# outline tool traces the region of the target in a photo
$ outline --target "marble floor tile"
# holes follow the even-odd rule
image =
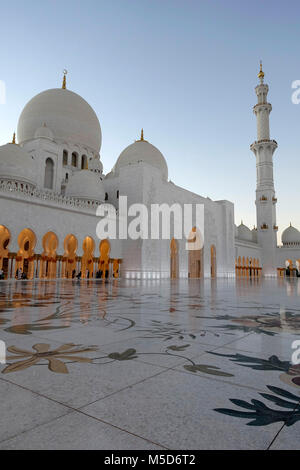
[[[0,404],[0,442],[6,439],[11,438],[25,431],[32,429],[57,417],[69,413],[70,409],[47,399],[18,386],[1,379],[0,382],[0,393],[1,397]]]
[[[250,419],[242,419],[226,415],[214,410],[218,408],[228,408],[239,409],[228,400],[236,399],[249,401],[261,397],[255,391],[199,376],[169,370],[164,373],[134,386],[127,390],[84,407],[83,411],[136,434],[150,440],[154,439],[160,444],[172,449],[266,449],[280,428],[281,424],[277,422],[261,427],[245,426]]]
[[[0,450],[24,449],[27,450],[133,450],[137,449],[152,450],[164,450],[159,445],[114,427],[75,411],[67,415],[40,426],[13,438],[0,443]]]

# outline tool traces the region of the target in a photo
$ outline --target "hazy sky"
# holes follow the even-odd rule
[[[144,128],[145,138],[160,149],[168,163],[170,179],[179,185],[213,199],[227,199],[235,203],[235,218],[238,224],[241,219],[249,226],[255,225],[255,158],[248,146],[256,139],[256,125],[252,107],[256,102],[254,88],[258,82],[259,59],[263,60],[266,82],[270,85],[269,100],[274,108],[271,114],[271,138],[277,140],[279,146],[274,157],[275,182],[278,200],[277,214],[280,231],[291,222],[300,229],[299,196],[299,179],[300,175],[299,148],[300,106],[291,103],[292,82],[300,78],[300,1],[254,0],[29,0],[1,1],[1,79],[6,83],[6,104],[0,105],[0,144],[10,141],[20,113],[27,101],[42,90],[61,86],[62,70],[68,68],[68,87],[85,98],[95,110],[100,120],[103,136],[101,155],[105,172],[110,170],[122,150],[139,137],[140,129]]]

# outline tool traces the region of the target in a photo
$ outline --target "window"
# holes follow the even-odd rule
[[[44,187],[48,189],[53,189],[54,170],[54,163],[52,159],[51,158],[47,158],[45,168],[45,174],[44,183]]]
[[[68,173],[66,173],[65,180],[68,181]]]
[[[117,199],[119,199],[119,190],[117,190]]]
[[[68,151],[64,150],[63,151],[63,166],[67,166],[68,164]]]
[[[72,155],[72,166],[77,167],[78,156],[76,152],[73,152]]]
[[[108,199],[108,193],[106,191],[105,196],[105,201],[109,200]]]
[[[81,165],[81,169],[86,169],[87,167],[87,157],[88,156],[84,155],[82,157]]]

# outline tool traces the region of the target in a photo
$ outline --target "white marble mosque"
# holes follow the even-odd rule
[[[273,155],[277,147],[277,141],[270,139],[269,117],[272,107],[267,101],[268,85],[264,83],[264,74],[261,67],[258,75],[259,83],[255,89],[257,100],[254,110],[257,122],[257,140],[250,146],[256,158],[257,173],[256,202],[257,227],[251,230],[242,223],[237,227],[234,223],[234,204],[226,200],[213,201],[178,186],[169,180],[167,161],[159,150],[145,139],[142,130],[140,138],[123,150],[109,174],[104,174],[100,154],[102,135],[97,114],[81,96],[67,89],[65,73],[62,87],[41,92],[27,103],[19,117],[17,133],[12,142],[0,147],[0,266],[5,278],[14,278],[20,267],[28,278],[68,278],[81,271],[83,277],[95,277],[97,272],[104,277],[137,279],[224,277],[248,277],[296,275],[300,257],[300,232],[292,225],[282,232],[282,245],[277,245],[276,198],[273,173]],[[142,203],[148,207],[152,204],[204,204],[204,247],[200,250],[186,251],[186,240],[174,238],[154,240],[150,239],[99,240],[96,235],[97,218],[96,211],[100,204],[112,204],[117,210],[120,196],[127,196],[128,204]],[[199,229],[192,221],[191,232]]]

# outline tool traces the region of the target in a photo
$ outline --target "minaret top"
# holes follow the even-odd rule
[[[62,89],[66,89],[66,77],[67,73],[68,73],[66,69],[64,69],[63,72],[63,76]]]
[[[16,134],[14,131],[12,140],[11,144],[16,144]]]
[[[258,78],[260,79],[260,83],[263,84],[264,77],[264,73],[262,69],[262,61],[260,61],[260,70],[258,74]]]

